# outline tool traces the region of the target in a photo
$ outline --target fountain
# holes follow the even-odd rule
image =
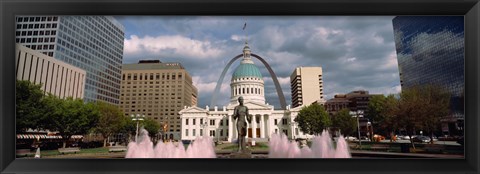
[[[125,158],[217,158],[214,150],[214,146],[212,138],[206,136],[202,137],[198,137],[190,144],[185,151],[184,145],[181,141],[179,142],[166,142],[168,143],[158,142],[154,147],[153,143],[148,136],[148,132],[144,129],[142,129],[137,141],[139,142],[131,142],[128,144],[127,151]]]
[[[343,137],[344,136],[340,136],[337,141],[336,148],[333,147],[333,143],[331,137],[327,131],[323,131],[321,135],[313,138],[311,147],[306,146],[302,148],[299,147],[298,143],[294,141],[290,142],[287,137],[283,134],[272,134],[269,144],[269,158],[351,158],[351,157],[347,143]]]
[[[146,130],[142,129],[137,142],[130,142],[127,148],[127,152],[125,158],[216,158],[213,141],[211,137],[206,136],[202,137],[198,137],[185,149],[183,142],[166,142],[168,143],[158,142],[154,147],[153,143],[148,136],[148,132]],[[321,135],[313,138],[311,147],[306,146],[301,148],[297,142],[288,140],[287,136],[283,134],[272,134],[269,144],[269,151],[268,158],[351,158],[348,146],[343,136],[339,137],[336,144],[336,148],[334,148],[332,139],[330,135],[327,131],[323,131]]]

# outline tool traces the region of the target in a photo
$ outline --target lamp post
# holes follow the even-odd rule
[[[135,114],[137,115],[133,114],[130,116],[132,117],[132,121],[136,121],[137,122],[136,127],[136,131],[135,142],[137,142],[139,127],[139,121],[143,121],[145,116],[146,115]]]
[[[362,147],[360,135],[359,117],[363,117],[363,112],[362,110],[358,110],[356,111],[350,111],[350,115],[352,115],[356,117],[357,123],[358,140],[359,142],[360,150],[362,150]]]

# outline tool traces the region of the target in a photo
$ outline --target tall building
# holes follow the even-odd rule
[[[46,94],[50,93],[61,98],[71,97],[75,99],[78,98],[83,98],[84,94],[86,72],[83,70],[49,56],[45,55],[41,53],[18,44],[16,44],[16,54],[15,58],[16,62],[16,76],[18,80],[27,80],[35,84],[40,84],[43,91]]]
[[[124,64],[122,68],[122,79],[120,96],[120,107],[127,116],[134,114],[140,114],[154,119],[163,125],[168,125],[164,135],[176,139],[180,136],[181,124],[180,116],[178,112],[186,106],[196,106],[197,102],[198,91],[192,83],[192,78],[185,68],[179,63],[163,63],[158,60],[140,60],[139,63],[131,64]]]
[[[403,90],[416,85],[434,84],[446,88],[451,94],[450,106],[451,114],[447,116],[442,120],[443,124],[442,126],[443,132],[453,134],[461,134],[463,129],[464,111],[464,16],[400,16],[393,19],[393,25],[396,49],[399,68],[401,86]]]
[[[100,16],[21,16],[16,18],[16,42],[26,47],[67,63],[86,71],[86,80],[84,98],[85,101],[95,101],[99,100],[114,104],[119,104],[120,85],[121,77],[121,68],[123,56],[124,28],[121,24],[112,17]]]
[[[322,67],[297,67],[293,72],[290,77],[291,86],[292,104],[293,107],[296,107],[304,105],[308,105],[316,102],[320,104],[324,102],[323,79],[322,74]]]

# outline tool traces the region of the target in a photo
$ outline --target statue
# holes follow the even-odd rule
[[[246,121],[250,122],[251,121],[251,117],[249,116],[249,112],[247,107],[243,105],[243,97],[239,96],[238,101],[240,104],[234,108],[233,120],[238,119],[237,122],[236,127],[237,125],[238,139],[238,152],[244,152],[246,149],[245,137],[247,133],[247,123]]]

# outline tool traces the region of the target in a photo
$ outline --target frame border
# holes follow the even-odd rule
[[[480,75],[478,68],[480,55],[480,5],[479,0],[359,0],[254,0],[206,0],[202,1],[190,0],[76,0],[0,0],[0,44],[0,113],[0,173],[126,173],[255,173],[363,173],[383,173],[387,172],[402,173],[478,173],[480,164],[479,159],[479,114],[480,97],[479,93]],[[14,73],[15,27],[14,15],[293,15],[297,16],[302,15],[465,15],[465,89],[466,93],[465,104],[466,121],[465,132],[465,159],[371,159],[367,160],[357,159],[246,159],[214,159],[210,160],[192,159],[34,159],[15,159],[15,78]],[[233,170],[230,166],[234,164],[238,164],[244,167]]]

